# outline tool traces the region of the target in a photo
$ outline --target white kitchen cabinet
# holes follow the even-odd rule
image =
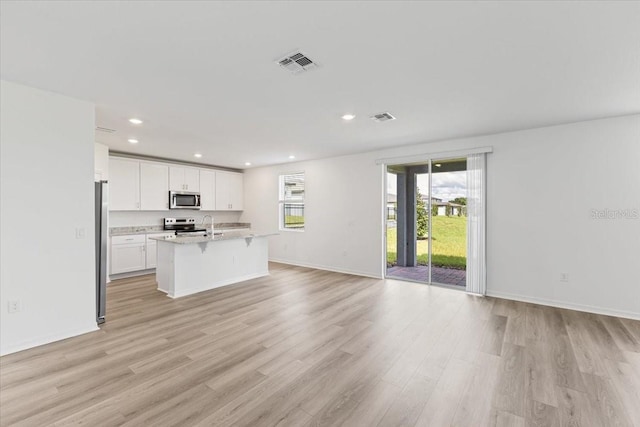
[[[243,210],[244,191],[243,186],[243,174],[238,173],[234,173],[231,177],[230,182],[230,209],[235,210]]]
[[[243,210],[243,175],[239,173],[177,166],[169,164],[142,160],[138,161],[126,158],[113,157],[109,158],[110,206],[110,211],[164,211],[169,209],[169,191],[190,192],[199,192],[201,196],[201,209],[208,211],[238,211]]]
[[[194,168],[170,166],[169,171],[169,185],[171,191],[177,191],[198,192],[200,187],[200,177],[199,170]]]
[[[109,209],[112,211],[121,211],[140,210],[140,162],[128,159],[110,158],[109,163]]]
[[[201,205],[201,210],[211,211],[216,210],[216,172],[212,170],[200,170],[200,183]]]
[[[199,185],[199,169],[185,168],[185,179],[186,191],[194,192],[198,192],[200,190]]]
[[[141,270],[145,270],[146,261],[145,244],[139,244],[114,245],[112,246],[111,259],[111,274],[117,274]]]
[[[234,211],[243,210],[243,175],[240,173],[216,171],[215,192],[216,205],[216,210],[221,211]]]
[[[113,240],[116,238],[112,236],[111,255],[111,274],[116,274],[144,270],[146,265],[145,236],[117,236],[124,239]],[[130,240],[130,242],[122,243],[121,240]],[[142,237],[142,240],[137,238]]]
[[[170,191],[185,191],[184,176],[184,168],[179,167],[175,167],[171,166],[173,167],[169,167],[169,183]]]
[[[167,165],[151,163],[144,163],[143,161],[140,165],[140,210],[149,211],[161,211],[169,209],[169,168]]]

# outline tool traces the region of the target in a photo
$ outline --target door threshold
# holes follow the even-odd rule
[[[395,280],[414,283],[419,284],[439,287],[457,290],[460,291],[466,291],[466,287],[454,285],[432,282],[431,283],[423,281],[407,278],[396,277],[392,276],[387,276],[386,273],[384,279]]]

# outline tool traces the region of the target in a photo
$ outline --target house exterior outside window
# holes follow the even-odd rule
[[[304,231],[305,223],[305,176],[304,172],[284,174],[279,176],[279,212],[280,230],[300,231]]]

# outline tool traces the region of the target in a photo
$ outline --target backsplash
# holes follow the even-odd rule
[[[203,211],[179,210],[171,211],[113,211],[109,213],[109,227],[145,226],[154,225],[162,225],[164,217],[174,217],[178,218],[191,217],[195,218],[197,223],[201,222],[203,217],[207,214],[213,216],[216,223],[233,223],[238,222],[242,212]],[[207,217],[207,222],[210,223],[210,221]]]

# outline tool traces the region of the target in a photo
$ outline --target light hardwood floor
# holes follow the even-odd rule
[[[491,298],[473,297],[458,291],[398,281],[383,281],[303,268],[271,264],[271,276],[175,300],[155,290],[154,275],[122,280],[109,284],[107,322],[99,331],[1,358],[0,425],[47,425],[314,426],[623,426],[640,425],[640,322]]]

